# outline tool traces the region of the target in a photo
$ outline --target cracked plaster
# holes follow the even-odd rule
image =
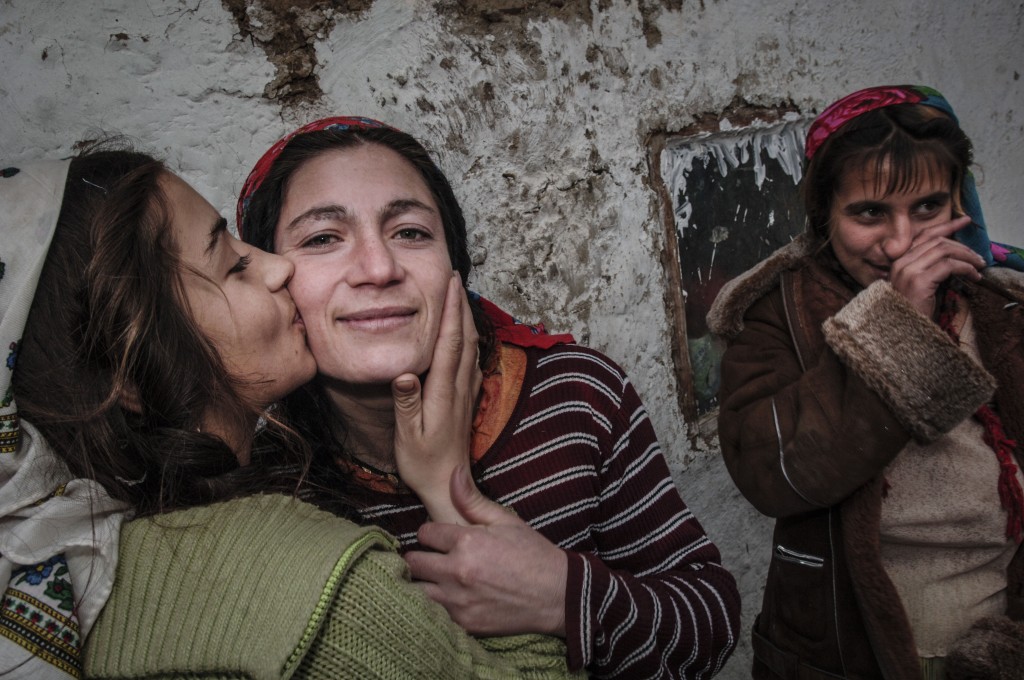
[[[1024,92],[1020,84],[1023,2],[1000,0],[979,4],[876,0],[841,4],[786,0],[544,0],[366,0],[360,3],[319,0],[115,0],[93,3],[0,0],[0,138],[6,162],[70,153],[76,142],[114,131],[133,135],[165,158],[228,215],[249,166],[279,135],[317,115],[360,114],[381,118],[418,136],[434,148],[466,210],[476,270],[473,285],[517,315],[572,333],[624,365],[644,399],[682,492],[739,579],[746,606],[739,650],[720,678],[748,677],[748,628],[758,604],[767,556],[768,521],[753,514],[721,469],[710,424],[686,425],[678,407],[663,245],[663,207],[652,178],[648,143],[694,125],[714,126],[725,111],[734,125],[761,109],[810,114],[854,88],[887,82],[924,82],[946,92],[975,141],[982,198],[992,230],[1002,240],[1024,244],[1024,196],[1018,181],[1024,174]]]

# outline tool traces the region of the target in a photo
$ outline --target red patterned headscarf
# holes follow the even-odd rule
[[[263,182],[270,169],[283,150],[292,139],[299,135],[310,132],[326,130],[373,129],[378,128],[395,129],[377,120],[364,117],[329,117],[311,122],[293,131],[280,139],[266,151],[253,168],[243,185],[237,204],[236,213],[237,227],[241,235],[244,215],[251,197]]]

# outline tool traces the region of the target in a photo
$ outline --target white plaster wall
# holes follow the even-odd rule
[[[660,207],[648,180],[647,135],[683,128],[701,114],[719,112],[736,102],[769,107],[790,105],[813,114],[838,96],[867,85],[905,82],[931,84],[947,94],[974,140],[989,228],[997,239],[1024,244],[1024,172],[1023,3],[1018,1],[872,0],[841,3],[806,0],[684,0],[655,18],[662,42],[648,48],[636,2],[594,0],[592,22],[546,18],[542,3],[494,3],[526,6],[523,30],[497,26],[491,36],[465,29],[457,16],[438,17],[433,0],[378,0],[359,19],[343,15],[315,41],[322,99],[291,110],[261,96],[275,72],[262,49],[240,34],[230,14],[214,0],[109,0],[103,3],[0,0],[0,163],[67,155],[76,141],[115,131],[136,137],[165,158],[228,215],[249,167],[269,144],[296,124],[323,114],[360,114],[381,118],[422,138],[435,148],[467,212],[477,269],[473,286],[522,318],[538,319],[608,353],[626,368],[647,404],[680,487],[740,580],[746,604],[740,648],[721,677],[747,677],[748,629],[759,603],[770,523],[751,512],[724,474],[715,447],[689,432],[677,408],[669,319],[665,308]]]

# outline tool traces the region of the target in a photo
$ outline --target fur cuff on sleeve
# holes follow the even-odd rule
[[[957,348],[937,325],[917,312],[887,281],[877,281],[859,294],[823,325],[826,342],[847,366],[863,379],[889,406],[893,413],[919,442],[928,442],[937,438],[974,413],[978,407],[990,400],[995,388],[995,380],[969,356]]]
[[[1018,680],[1024,677],[1024,625],[1003,616],[983,618],[973,625],[964,636],[953,645],[945,659],[948,680]]]

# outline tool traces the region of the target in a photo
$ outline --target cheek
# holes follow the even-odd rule
[[[314,269],[307,266],[302,269],[297,269],[288,285],[288,290],[291,295],[305,326],[307,343],[311,352],[315,355],[322,355],[324,348],[329,346],[332,328],[329,304],[331,291],[330,287],[322,285],[322,281]]]
[[[222,298],[209,294],[205,291],[198,291],[188,290],[187,294],[188,304],[192,311],[193,318],[201,333],[219,347],[224,343],[225,337],[229,335],[227,331],[228,322],[231,317],[231,309],[227,308]]]
[[[288,290],[305,322],[312,321],[319,316],[326,303],[328,287],[323,285],[321,278],[317,274],[316,270],[307,266],[301,269],[297,266],[294,274],[288,285]]]
[[[915,233],[915,237],[921,232],[928,227],[950,221],[953,219],[953,211],[952,206],[948,206],[942,210],[932,219],[925,223],[921,224]]]
[[[850,222],[839,219],[832,235],[834,250],[849,253],[860,253],[871,248],[873,242],[875,238],[870,231]]]

